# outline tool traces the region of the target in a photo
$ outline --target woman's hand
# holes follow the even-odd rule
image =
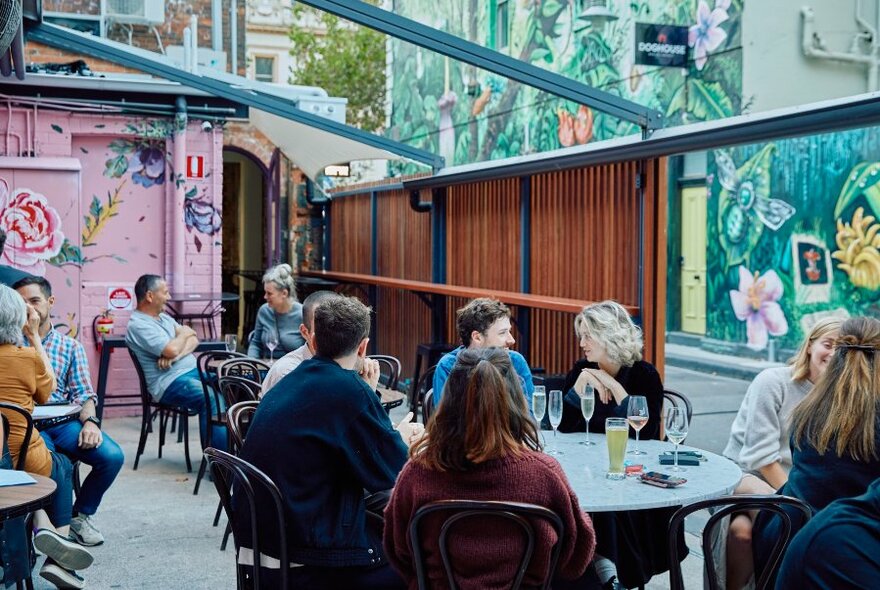
[[[583,396],[586,386],[589,385],[594,388],[602,403],[607,403],[611,398],[606,388],[593,373],[591,369],[583,369],[576,382],[575,381],[574,390],[579,396]]]
[[[604,403],[608,403],[613,400],[618,405],[627,395],[622,385],[618,382],[608,373],[600,369],[592,369],[588,368],[583,371],[589,373],[592,379],[596,381],[600,385],[594,387],[599,394],[600,400]]]
[[[397,426],[395,427],[401,436],[407,447],[410,447],[417,442],[424,434],[424,425],[416,422],[412,422],[413,417],[413,413],[409,412]]]
[[[40,339],[39,335],[40,319],[39,313],[29,304],[27,306],[28,311],[27,320],[22,329],[23,332],[33,346],[34,341]]]

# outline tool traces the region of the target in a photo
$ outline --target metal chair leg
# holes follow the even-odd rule
[[[182,415],[183,419],[181,422],[181,430],[183,430],[183,434],[185,455],[185,460],[188,472],[192,472],[192,467],[189,450],[188,425],[188,416]]]
[[[218,526],[220,517],[222,513],[223,506],[222,505],[222,501],[219,501],[218,504],[217,510],[216,510],[213,522],[213,526],[216,527]]]
[[[193,494],[198,495],[199,490],[201,481],[205,474],[207,466],[207,460],[205,456],[203,456],[201,461],[200,466],[196,480],[195,486]]]

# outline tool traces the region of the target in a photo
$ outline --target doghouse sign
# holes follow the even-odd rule
[[[132,289],[125,287],[108,287],[107,302],[107,309],[117,311],[132,310],[134,297]]]

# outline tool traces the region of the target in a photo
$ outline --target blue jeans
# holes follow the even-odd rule
[[[52,524],[57,528],[69,525],[72,514],[72,466],[67,457],[53,450],[51,456],[52,463],[50,477],[56,484],[56,490],[50,499],[50,503],[45,510]]]
[[[160,400],[164,404],[182,407],[198,412],[199,416],[201,440],[203,449],[209,446],[225,451],[227,447],[227,434],[226,427],[222,425],[214,425],[208,433],[208,425],[211,414],[218,415],[218,402],[217,395],[210,395],[211,408],[206,407],[204,391],[197,369],[193,369],[176,378],[165,390]]]
[[[84,450],[78,447],[78,438],[83,426],[77,419],[50,428],[40,433],[50,451],[61,452],[73,461],[79,461],[93,467],[84,482],[73,506],[74,512],[89,515],[94,515],[105,493],[113,483],[124,462],[123,452],[119,445],[104,433],[102,443],[96,448]]]

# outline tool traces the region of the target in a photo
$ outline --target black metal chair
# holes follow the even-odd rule
[[[811,518],[811,511],[808,505],[796,498],[779,495],[733,495],[697,502],[678,509],[670,520],[668,529],[669,541],[670,585],[672,590],[684,590],[677,538],[687,516],[699,510],[718,508],[709,518],[703,529],[702,536],[702,546],[709,590],[719,589],[715,563],[712,551],[712,536],[714,527],[725,517],[735,512],[752,511],[770,511],[782,519],[781,532],[768,557],[767,565],[760,575],[756,572],[756,590],[765,590],[774,578],[786,549],[793,536],[792,518],[783,506],[789,506],[801,512],[806,522]]]
[[[7,402],[0,402],[0,414],[2,414],[3,427],[3,443],[4,447],[8,447],[8,441],[10,430],[10,425],[7,413],[19,414],[25,422],[25,434],[19,451],[17,460],[14,467],[18,470],[24,470],[26,462],[27,454],[34,429],[32,416],[30,412],[18,405]],[[3,448],[0,448],[1,453]]]
[[[424,403],[427,392],[432,389],[434,375],[436,371],[436,364],[425,371],[419,379],[418,383],[414,383],[415,388],[412,393],[410,409],[414,414],[414,419],[418,420],[418,414],[420,407],[424,411]],[[423,422],[426,422],[423,411]]]
[[[434,409],[433,389],[429,389],[425,395],[422,405],[423,415],[423,424],[427,425],[433,413]]]
[[[231,454],[238,456],[243,445],[248,429],[259,404],[259,401],[242,401],[228,407],[230,408],[226,411],[230,443],[230,450]],[[232,531],[230,522],[228,522],[225,530],[220,549],[225,552],[229,537]],[[222,501],[218,506],[214,519],[213,526],[217,526],[222,508]]]
[[[289,566],[284,508],[284,503],[279,489],[267,475],[246,461],[227,453],[209,447],[205,452],[214,483],[228,518],[234,529],[241,531],[246,527],[250,528],[253,560],[253,567],[237,563],[237,576],[238,588],[252,588],[258,590],[271,587],[262,578],[262,556],[263,539],[271,533],[258,527],[260,514],[269,516],[263,521],[275,523],[274,532],[277,536],[280,555],[276,556],[280,563],[277,585],[272,587],[287,588]],[[236,548],[236,554],[240,555],[240,539],[233,535]],[[233,487],[237,498],[234,506],[232,500]],[[249,516],[246,521],[241,517],[246,510]]]
[[[691,402],[688,397],[684,394],[675,390],[665,388],[663,392],[664,397],[664,401],[673,406],[678,407],[684,407],[689,424],[691,423],[693,415],[693,407]]]
[[[260,382],[255,382],[247,378],[230,375],[225,376],[221,376],[219,380],[220,391],[225,407],[228,408],[242,401],[258,401],[261,389]]]
[[[137,470],[139,459],[144,451],[148,434],[152,429],[152,422],[158,415],[159,419],[159,438],[158,457],[162,458],[162,447],[164,446],[166,429],[169,420],[181,418],[181,428],[183,432],[185,459],[188,473],[192,471],[189,449],[188,432],[188,416],[197,416],[198,412],[180,406],[176,406],[154,401],[148,390],[144,373],[135,353],[129,348],[129,354],[135,367],[139,381],[142,406],[142,420],[140,438],[134,463],[133,470]]]
[[[426,367],[433,367],[438,363],[442,356],[456,348],[455,345],[447,343],[422,343],[417,345],[416,356],[412,381],[413,387],[420,383],[423,377],[421,371],[423,359]],[[417,411],[422,398],[417,397],[418,390],[412,390],[410,398],[410,411],[413,411],[417,419]]]
[[[450,512],[443,522],[437,543],[450,589],[454,590],[458,588],[453,564],[449,554],[449,535],[454,526],[469,519],[486,519],[501,518],[519,525],[526,541],[525,549],[518,559],[520,566],[509,588],[516,590],[520,587],[535,551],[536,535],[533,520],[545,520],[553,527],[558,540],[551,549],[548,572],[540,588],[549,589],[558,562],[564,530],[562,519],[554,512],[544,507],[526,503],[491,501],[457,500],[443,500],[426,504],[417,510],[409,525],[409,534],[417,580],[420,590],[425,590],[429,587],[422,542],[419,526],[426,516],[439,512]],[[500,539],[490,539],[496,543]],[[493,563],[486,566],[493,567]]]
[[[398,388],[400,373],[401,375],[401,364],[400,360],[393,356],[389,355],[368,355],[368,358],[375,360],[380,364],[380,378],[379,382],[381,386],[394,390]]]
[[[219,387],[217,374],[220,364],[231,359],[248,357],[240,353],[220,350],[218,351],[206,351],[196,356],[197,369],[203,389],[206,406],[209,410],[209,427],[205,448],[214,446],[213,435],[213,425],[225,425],[225,413],[219,401]],[[193,494],[197,495],[199,491],[201,482],[207,469],[207,461],[203,455],[197,475]]]
[[[270,365],[258,359],[254,359],[249,357],[233,358],[222,363],[217,369],[218,377],[233,376],[246,378],[259,384],[263,379],[270,369]]]

